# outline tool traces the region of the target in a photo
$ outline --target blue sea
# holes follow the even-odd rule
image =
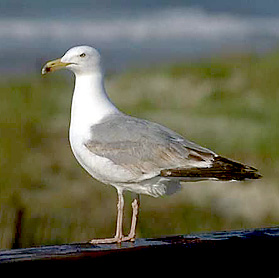
[[[57,0],[0,0],[0,73],[19,73],[39,72],[42,64],[46,61],[60,56],[69,48],[75,45],[87,44],[98,48],[103,55],[106,69],[113,71],[122,70],[129,67],[148,66],[155,63],[171,62],[206,57],[220,53],[241,52],[252,52],[263,53],[277,48],[279,39],[279,1],[265,0],[246,1],[242,0],[224,0],[152,1],[141,1],[135,0],[123,1]]]

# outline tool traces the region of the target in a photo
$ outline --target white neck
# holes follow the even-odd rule
[[[103,117],[113,113],[119,112],[119,111],[110,100],[107,95],[104,87],[103,76],[101,73],[92,73],[88,74],[77,74],[76,76],[75,87],[72,101],[71,116],[71,127],[77,126],[80,129],[84,128],[87,129],[92,125],[97,124]]]

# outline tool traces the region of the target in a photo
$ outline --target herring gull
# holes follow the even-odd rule
[[[121,242],[126,241],[135,241],[136,227],[139,209],[139,194],[145,194],[155,197],[172,194],[180,189],[182,182],[208,180],[225,181],[253,179],[257,179],[261,177],[255,168],[230,160],[219,155],[208,149],[191,142],[175,132],[159,124],[130,116],[118,110],[108,97],[104,85],[104,77],[100,54],[97,50],[89,46],[79,46],[69,49],[61,58],[46,63],[42,70],[42,74],[65,68],[71,70],[75,75],[75,85],[72,102],[69,136],[71,148],[76,159],[89,174],[96,179],[106,184],[110,184],[116,188],[118,195],[116,232],[114,238],[96,239],[90,240],[92,244]],[[130,191],[136,194],[132,204],[132,216],[130,233],[124,237],[122,230],[124,200],[123,191]]]

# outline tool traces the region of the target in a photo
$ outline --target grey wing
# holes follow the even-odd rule
[[[144,120],[131,117],[123,114],[120,114],[109,117],[99,124],[91,127],[91,139],[84,144],[94,154],[107,158],[117,165],[120,165],[137,175],[148,174],[152,176],[159,175],[161,170],[175,168],[209,167],[216,155],[215,153],[192,142],[185,139],[180,135],[165,127],[155,123]]]

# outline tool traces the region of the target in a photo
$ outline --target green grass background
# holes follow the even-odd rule
[[[144,69],[132,69],[122,73],[108,75],[106,79],[106,88],[113,101],[123,112],[158,122],[169,127],[195,142],[209,148],[222,155],[257,167],[263,175],[263,180],[252,182],[213,182],[185,183],[181,192],[170,197],[156,198],[142,196],[140,217],[137,231],[139,237],[153,237],[174,234],[183,234],[203,231],[222,230],[259,227],[275,225],[279,223],[279,147],[279,52],[275,51],[262,57],[246,54],[225,55],[204,60],[156,66]],[[38,75],[15,77],[2,77],[0,83],[0,248],[11,248],[14,236],[16,216],[19,209],[23,209],[22,230],[20,242],[22,247],[85,241],[97,237],[108,237],[114,234],[116,215],[116,195],[115,190],[92,179],[76,162],[71,152],[68,140],[68,133],[70,108],[74,79],[69,73],[59,73],[42,77]],[[128,232],[131,214],[131,196],[127,192],[125,212],[125,232]]]

